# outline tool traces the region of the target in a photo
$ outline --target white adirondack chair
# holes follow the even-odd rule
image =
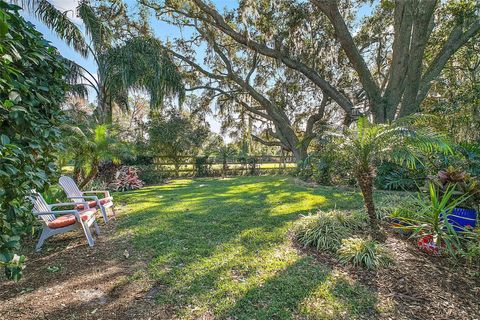
[[[34,190],[31,193],[27,198],[33,203],[33,213],[42,223],[43,229],[39,240],[36,246],[36,251],[40,251],[43,244],[46,239],[54,235],[64,233],[78,228],[82,228],[90,247],[94,246],[94,240],[90,231],[90,228],[93,224],[96,234],[99,235],[100,231],[95,218],[96,209],[89,208],[85,210],[53,210],[58,207],[72,206],[75,208],[79,204],[74,202],[66,203],[47,204],[43,197],[39,193]],[[85,207],[89,205],[84,202]]]
[[[87,202],[90,208],[96,208],[100,209],[105,223],[109,221],[106,210],[107,208],[111,208],[114,218],[116,214],[114,207],[113,198],[108,191],[104,190],[81,191],[76,184],[73,179],[67,176],[61,176],[59,180],[59,184],[61,185],[65,192],[68,198],[79,204],[79,208],[84,208],[82,203]],[[94,194],[103,193],[104,197],[99,199],[97,196],[93,195],[89,196],[84,194],[90,194]],[[88,199],[92,199],[89,202]]]

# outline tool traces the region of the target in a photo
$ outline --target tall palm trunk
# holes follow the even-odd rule
[[[375,211],[373,196],[373,183],[375,175],[375,169],[369,166],[367,170],[360,170],[356,172],[356,178],[362,193],[363,198],[365,207],[369,218],[370,229],[370,233],[373,238],[379,241],[384,241],[385,237],[381,231],[379,227],[378,220]]]
[[[84,187],[97,176],[99,163],[98,161],[94,161],[92,164],[92,166],[90,172],[84,180],[79,184],[79,188],[81,189]]]

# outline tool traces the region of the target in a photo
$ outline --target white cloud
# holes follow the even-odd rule
[[[76,23],[81,23],[81,21],[76,15],[76,8],[78,5],[79,0],[52,0],[49,2],[53,5],[58,9],[63,12],[67,12],[67,15],[69,19]]]

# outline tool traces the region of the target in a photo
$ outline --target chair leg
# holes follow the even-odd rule
[[[111,207],[114,218],[116,218],[116,211],[113,204]]]
[[[39,240],[37,244],[35,249],[37,253],[38,252],[42,250],[41,249],[46,239],[49,237],[48,232],[46,229],[43,229]]]
[[[100,205],[100,209],[105,223],[108,223],[109,220],[107,214],[106,210],[104,206]]]
[[[87,224],[82,221],[83,222],[80,222],[84,231],[85,235],[87,239],[87,241],[90,247],[93,247],[94,243],[94,240],[92,236],[89,228]]]
[[[93,223],[95,230],[95,232],[97,236],[100,235],[100,230],[98,225],[96,221]]]

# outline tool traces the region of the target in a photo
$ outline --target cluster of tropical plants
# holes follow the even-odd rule
[[[478,219],[477,214],[479,203],[478,181],[463,171],[449,168],[445,171],[441,171],[434,177],[430,178],[425,189],[427,195],[420,193],[412,205],[402,207],[392,212],[391,218],[401,223],[394,227],[409,231],[408,235],[418,240],[419,246],[428,253],[435,254],[445,254],[452,257],[469,257],[475,254],[475,248],[478,243],[476,224]],[[463,210],[468,211],[473,217],[460,215]]]
[[[365,231],[368,231],[368,217],[363,210],[358,210],[350,212],[338,210],[332,210],[330,211],[320,211],[315,214],[302,217],[295,225],[292,232],[295,239],[298,243],[305,247],[312,247],[320,251],[327,251],[337,256],[340,262],[345,263],[350,263],[356,266],[361,266],[370,269],[374,269],[387,266],[392,262],[391,255],[384,245],[372,239],[366,235]]]
[[[0,266],[4,266],[8,277],[18,280],[21,276],[24,257],[17,256],[21,243],[21,236],[32,232],[33,215],[31,213],[31,206],[25,201],[25,197],[33,188],[43,192],[58,176],[56,161],[58,151],[62,150],[60,125],[64,118],[59,106],[64,100],[66,92],[69,88],[67,82],[68,69],[65,61],[31,24],[27,23],[19,14],[20,7],[0,1]]]
[[[371,237],[380,241],[385,237],[380,231],[376,214],[373,194],[375,177],[377,172],[377,164],[386,161],[402,164],[414,169],[419,161],[419,155],[434,151],[445,153],[451,152],[451,148],[442,136],[424,127],[418,126],[425,118],[431,118],[425,115],[417,115],[409,117],[405,117],[389,124],[373,124],[365,117],[359,118],[355,125],[337,136],[338,152],[349,158],[349,169],[355,178],[361,191],[369,218]]]
[[[113,190],[118,191],[125,191],[134,190],[142,188],[144,184],[142,180],[138,177],[138,168],[131,166],[123,166],[116,172],[114,181],[111,185]]]

